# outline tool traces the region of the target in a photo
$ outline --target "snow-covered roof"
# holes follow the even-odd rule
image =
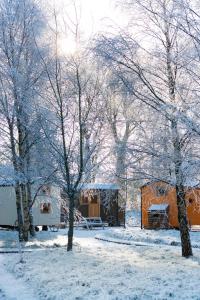
[[[153,204],[149,207],[148,211],[166,211],[169,206],[169,204]]]
[[[0,186],[11,186],[15,185],[15,183],[14,179],[1,179],[0,177]]]
[[[15,176],[13,167],[10,165],[0,165],[0,186],[10,186],[15,184]]]
[[[119,185],[118,185],[114,183],[85,183],[87,184],[83,184],[80,188],[82,190],[96,189],[97,190],[118,190],[120,189]]]

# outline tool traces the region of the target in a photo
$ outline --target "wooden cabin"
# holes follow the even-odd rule
[[[178,217],[178,211],[176,201],[176,194],[175,187],[164,182],[158,181],[160,182],[151,182],[146,184],[141,187],[141,227],[144,228],[154,229],[159,228],[179,228]],[[185,187],[185,189],[186,197],[185,195],[186,201],[187,213],[188,221],[190,226],[200,225],[200,188]]]
[[[120,202],[119,195],[119,187],[117,184],[107,183],[91,183],[87,184],[83,184],[81,188],[80,196],[78,206],[78,210],[82,213],[83,217],[101,217],[102,221],[107,223],[111,226],[117,226],[124,225],[125,219],[125,215],[124,210]]]

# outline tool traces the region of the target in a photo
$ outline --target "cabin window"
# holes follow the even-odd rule
[[[47,214],[51,213],[51,203],[42,203],[40,206],[40,212],[43,214]]]
[[[166,196],[167,194],[167,189],[165,187],[157,186],[156,189],[156,196],[159,197]]]
[[[88,197],[83,195],[82,194],[81,201],[82,206],[83,205],[87,205],[88,203]]]
[[[91,204],[97,204],[98,203],[98,199],[97,195],[92,195],[91,198]]]

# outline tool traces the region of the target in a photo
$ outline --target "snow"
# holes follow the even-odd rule
[[[1,255],[0,256],[0,299],[10,300],[19,299],[24,299],[35,300],[34,291],[30,288],[28,290],[24,284],[23,280],[17,279],[10,273],[6,270],[5,265],[6,263],[5,256]]]
[[[113,228],[113,229],[109,231],[109,230],[105,233],[98,234],[98,237],[104,238],[108,239],[108,238],[121,240],[125,241],[129,241],[131,243],[139,242],[152,244],[169,245],[167,246],[176,245],[180,245],[180,235],[179,231],[175,229],[169,230],[148,230],[142,229],[142,230],[138,227],[133,228],[129,226],[126,226],[126,229],[122,228]],[[200,232],[190,232],[191,241],[194,248],[200,248]]]
[[[200,249],[194,248],[194,258],[185,259],[181,257],[181,251],[180,246],[173,246],[180,241],[178,230],[141,230],[136,227],[113,228],[90,230],[75,229],[74,249],[72,253],[66,251],[67,235],[67,230],[63,229],[56,232],[38,232],[37,237],[23,246],[28,249],[32,249],[32,252],[25,252],[23,256],[25,263],[19,263],[20,254],[0,254],[0,299],[9,299],[21,300],[30,299],[34,293],[34,300],[48,299],[53,300],[61,300],[65,299],[76,300],[97,299],[102,300],[153,299],[157,300],[172,299],[199,299],[200,291],[199,279],[200,265]],[[16,232],[0,231],[1,248],[16,247]],[[191,232],[192,243],[200,247],[200,232]],[[131,245],[119,244],[98,240],[94,237],[101,237],[110,241],[127,242]],[[26,292],[30,290],[31,296],[27,298]],[[43,249],[41,252],[36,249]]]
[[[165,211],[169,206],[169,204],[152,204],[148,210],[149,211]]]
[[[82,190],[96,189],[97,190],[118,190],[120,189],[119,185],[112,183],[86,183],[88,184],[83,184],[81,187]]]

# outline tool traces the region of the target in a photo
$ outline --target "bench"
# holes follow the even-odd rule
[[[95,227],[102,227],[104,229],[107,224],[108,223],[102,222],[102,221],[101,217],[91,217],[89,218],[90,217],[84,219],[87,221],[87,222],[89,229],[93,229]]]

